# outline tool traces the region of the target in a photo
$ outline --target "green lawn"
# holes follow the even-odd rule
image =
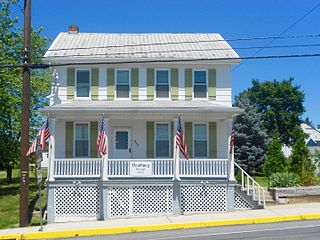
[[[4,171],[0,171],[0,229],[16,227],[20,226],[19,225],[19,203],[20,205],[19,192],[20,187],[19,184],[19,175],[20,171],[16,168],[13,172],[13,179],[11,183],[6,182],[6,174]],[[36,183],[34,171],[30,172],[29,189],[29,219],[30,225],[39,225],[39,212],[38,187]],[[43,171],[42,197],[43,208],[45,207],[46,201],[46,194],[44,182],[46,177],[46,173],[47,172]]]
[[[268,185],[268,178],[264,176],[257,176],[254,178],[256,182],[260,184],[262,187],[266,187],[267,189]]]

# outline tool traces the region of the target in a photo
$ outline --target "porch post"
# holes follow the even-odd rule
[[[54,118],[50,118],[49,128],[50,128],[49,148],[48,165],[48,174],[47,179],[50,181],[54,181],[54,169],[55,151],[55,135],[56,119]]]
[[[109,156],[109,146],[107,146],[107,154],[102,157],[102,181],[107,181],[108,179],[108,161],[107,163]],[[109,141],[108,131],[109,129],[109,120],[108,118],[104,118],[105,125],[105,129],[107,137],[107,145]]]

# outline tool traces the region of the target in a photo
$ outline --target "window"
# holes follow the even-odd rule
[[[117,70],[116,73],[116,97],[119,98],[129,98],[130,96],[130,74],[129,70]]]
[[[75,125],[75,130],[76,128],[75,135],[75,156],[78,157],[88,157],[89,155],[89,140],[88,135],[89,137],[88,128],[88,124],[86,123],[80,123]]]
[[[194,81],[193,90],[194,98],[207,98],[207,71],[201,70],[195,70],[193,74],[194,74]]]
[[[169,98],[169,71],[167,70],[156,70],[156,98]]]
[[[207,125],[205,124],[195,124],[194,127],[194,156],[197,157],[207,157],[207,135]]]
[[[165,123],[159,123],[161,124],[156,124],[156,144],[155,142],[156,148],[156,157],[169,157],[169,124]]]
[[[76,75],[76,97],[80,98],[84,97],[86,98],[90,97],[90,71],[88,70],[77,70]]]

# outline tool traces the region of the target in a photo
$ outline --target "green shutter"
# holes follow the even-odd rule
[[[216,122],[209,122],[209,157],[212,158],[217,158],[217,126]]]
[[[171,99],[174,100],[178,100],[178,84],[179,80],[178,78],[179,74],[178,69],[171,69]]]
[[[98,131],[98,122],[90,122],[90,157],[92,158],[96,158],[98,157],[96,147]]]
[[[171,130],[170,128],[171,132],[170,131],[171,139],[171,155],[173,158],[174,139],[175,135],[174,134],[174,122],[171,122]]]
[[[146,138],[147,144],[147,158],[154,158],[154,122],[147,122],[147,134]]]
[[[66,132],[65,141],[65,154],[66,158],[73,158],[73,154],[74,136],[74,127],[73,122],[66,122],[66,129],[65,134]]]
[[[75,69],[73,68],[68,68],[67,71],[67,99],[74,99],[75,85]]]
[[[153,100],[154,98],[154,88],[155,74],[154,76],[155,72],[154,69],[148,68],[147,71],[147,100]]]
[[[185,69],[185,100],[192,100],[192,69]]]
[[[185,140],[186,142],[189,155],[190,158],[192,158],[193,154],[193,137],[192,122],[185,122]]]
[[[107,100],[112,100],[114,99],[115,85],[115,70],[113,68],[109,68],[108,70],[107,68]]]
[[[139,69],[137,68],[133,68],[131,71],[131,96],[132,100],[139,100]]]
[[[209,77],[208,90],[209,100],[216,100],[216,69],[209,69]]]
[[[93,68],[91,72],[91,99],[94,100],[98,100],[98,96],[99,80],[99,68]]]

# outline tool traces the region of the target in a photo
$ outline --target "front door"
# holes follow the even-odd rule
[[[131,129],[129,128],[115,128],[113,131],[113,158],[118,159],[130,159],[131,157]]]

